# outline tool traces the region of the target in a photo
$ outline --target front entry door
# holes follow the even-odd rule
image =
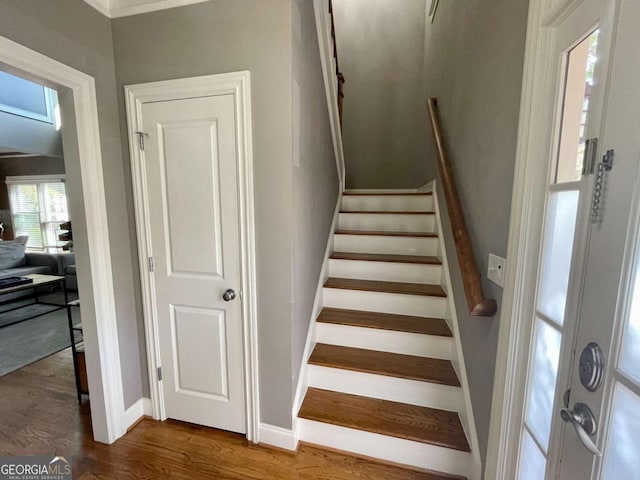
[[[234,96],[229,94],[194,98],[179,98],[142,104],[142,122],[144,133],[143,171],[147,195],[152,300],[155,312],[162,373],[161,389],[166,417],[242,433],[246,431],[242,311],[239,288],[241,284],[237,157]]]
[[[529,480],[558,479],[608,479],[637,478],[640,471],[640,421],[636,412],[640,409],[640,287],[635,287],[635,266],[638,262],[638,214],[640,207],[638,168],[640,153],[640,3],[636,0],[581,0],[562,20],[556,29],[553,54],[559,61],[556,129],[552,145],[541,256],[538,276],[526,393],[518,462],[517,478]]]
[[[595,479],[612,480],[640,478],[640,269],[640,176],[640,3],[636,0],[603,1],[616,13],[611,27],[613,34],[606,102],[603,110],[600,147],[588,206],[589,240],[585,259],[584,284],[578,311],[578,324],[573,345],[568,344],[561,356],[568,368],[568,383],[559,386],[555,404],[552,434],[552,478],[567,479]],[[599,360],[596,345],[602,349],[602,356]],[[602,377],[598,372],[602,361]]]

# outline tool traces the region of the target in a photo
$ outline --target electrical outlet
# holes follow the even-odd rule
[[[487,275],[488,279],[492,281],[501,287],[503,287],[505,263],[505,259],[493,254],[489,254],[488,269]]]

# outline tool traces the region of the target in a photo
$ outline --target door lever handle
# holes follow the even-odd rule
[[[562,408],[560,412],[561,418],[566,422],[571,423],[585,448],[590,452],[598,457],[602,456],[602,454],[590,437],[597,433],[597,424],[594,416],[589,407],[583,403],[576,403],[573,410],[566,408]]]

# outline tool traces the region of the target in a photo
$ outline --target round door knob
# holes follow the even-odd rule
[[[224,301],[230,301],[236,298],[236,294],[234,290],[232,289],[228,289],[223,293],[222,297]]]

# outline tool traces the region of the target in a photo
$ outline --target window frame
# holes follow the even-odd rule
[[[69,203],[68,194],[66,186],[66,174],[54,174],[52,175],[7,176],[5,180],[10,207],[12,227],[15,235],[15,230],[14,207],[10,190],[11,185],[36,185],[37,187],[39,208],[38,212],[39,218],[39,224],[43,243],[42,248],[29,247],[27,242],[26,250],[34,252],[57,253],[63,246],[51,245],[47,245],[47,225],[54,223],[63,223],[72,219],[69,210]],[[67,206],[68,219],[64,221],[52,221],[45,218],[46,212],[44,208],[44,200],[41,193],[41,184],[61,183],[64,185],[66,202]]]
[[[43,88],[47,113],[46,115],[5,104],[0,101],[0,111],[6,113],[15,115],[51,124],[56,125],[56,117],[55,108],[58,103],[57,98],[57,92],[54,90],[44,85],[36,84]]]

